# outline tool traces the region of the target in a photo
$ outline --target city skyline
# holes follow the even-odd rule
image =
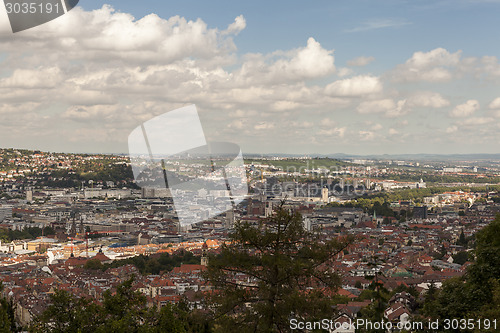
[[[416,4],[403,1],[384,1],[374,4],[364,1],[346,4],[321,1],[310,4],[283,2],[242,4],[189,2],[160,4],[152,2],[108,1],[109,6],[97,1],[86,1],[64,16],[46,24],[15,34],[10,29],[5,11],[0,14],[0,40],[2,68],[0,88],[3,97],[0,106],[0,146],[54,151],[96,153],[127,153],[127,137],[133,128],[154,117],[183,106],[196,104],[208,140],[234,142],[241,146],[243,154],[336,154],[368,155],[413,153],[444,154],[497,153],[500,136],[499,50],[495,32],[500,1],[422,1]]]

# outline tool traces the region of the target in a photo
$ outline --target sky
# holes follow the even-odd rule
[[[5,9],[0,10],[0,146],[62,152],[127,153],[128,134],[143,123],[166,112],[192,104],[196,104],[207,141],[237,142],[244,153],[334,154],[469,153],[499,153],[500,131],[500,0],[407,1],[246,1],[105,1],[83,0],[72,10],[51,22],[13,34]]]

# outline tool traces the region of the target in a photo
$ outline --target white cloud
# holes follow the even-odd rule
[[[360,96],[377,93],[382,91],[383,87],[381,82],[379,78],[377,77],[365,75],[361,75],[350,78],[339,80],[332,83],[326,86],[325,91],[328,94],[334,96],[342,96],[347,97]]]
[[[399,82],[428,81],[431,82],[445,82],[451,80],[453,76],[452,69],[457,66],[460,62],[461,51],[451,53],[445,49],[441,48],[437,48],[428,52],[416,52],[404,64],[398,65],[392,73],[392,80]]]
[[[371,131],[359,131],[358,133],[361,141],[370,141],[374,140],[375,136],[375,133]]]
[[[494,119],[490,117],[473,117],[459,122],[460,125],[465,126],[472,126],[483,125],[488,124],[494,122]]]
[[[399,131],[393,128],[390,128],[389,131],[389,135],[398,135],[399,133]]]
[[[299,49],[295,55],[290,61],[289,63],[285,62],[278,62],[274,65],[279,67],[284,66],[285,71],[289,70],[301,77],[308,78],[312,78],[324,76],[331,73],[335,70],[333,52],[324,49],[314,38],[310,37],[307,42],[307,46],[305,48]]]
[[[478,101],[476,100],[468,100],[468,101],[462,104],[458,105],[452,110],[448,113],[451,117],[458,118],[467,117],[473,114],[478,110],[480,106]]]
[[[413,92],[385,82],[386,75],[360,74],[361,68],[336,68],[334,51],[327,49],[312,37],[295,49],[271,51],[266,54],[238,54],[232,38],[246,28],[245,18],[241,15],[219,27],[210,27],[201,19],[192,21],[176,16],[165,19],[152,14],[139,19],[105,6],[98,10],[86,12],[80,7],[52,22],[14,35],[11,31],[0,32],[0,47],[5,51],[2,60],[4,71],[0,81],[0,93],[4,104],[0,106],[0,140],[6,145],[15,142],[11,137],[28,142],[41,142],[49,138],[57,143],[71,141],[74,147],[91,147],[83,149],[126,152],[126,138],[130,130],[152,117],[195,102],[206,127],[206,134],[220,141],[246,140],[260,144],[265,148],[287,142],[304,145],[314,141],[323,145],[320,149],[330,150],[332,138],[365,139],[383,138],[381,132],[399,131],[403,136],[413,128],[400,129],[408,120],[389,121],[382,118],[400,117],[414,110],[415,118],[420,108],[442,108],[450,105],[448,97],[435,91]],[[454,67],[463,66],[459,52],[452,54],[442,48],[427,53],[417,52],[399,69],[411,72],[409,80],[452,77]],[[467,71],[473,71],[473,66],[494,70],[498,64],[497,58],[484,58],[468,62]],[[347,62],[349,66],[366,66],[374,57],[356,57]],[[362,114],[373,114],[359,133],[356,112]],[[485,124],[485,119],[474,118],[467,122],[455,123],[455,127]],[[494,100],[489,106],[496,112],[500,101]],[[423,128],[434,120],[423,120]],[[63,140],[65,134],[72,140]],[[437,132],[442,134],[446,125]],[[12,133],[5,128],[15,128]]]
[[[246,28],[246,21],[243,15],[239,15],[241,16],[236,17],[234,22],[228,26],[228,27],[224,32],[223,30],[223,34],[237,35],[240,32]]]
[[[483,56],[480,61],[482,66],[482,67],[479,68],[479,72],[488,76],[496,77],[500,76],[500,65],[498,62],[498,58],[495,56]]]
[[[322,129],[318,132],[320,136],[325,136],[343,138],[345,135],[346,131],[346,127],[334,127],[336,128]]]
[[[244,60],[240,69],[236,70],[232,73],[232,85],[236,84],[237,86],[246,87],[253,85],[264,85],[297,82],[324,77],[329,75],[335,72],[335,68],[333,50],[327,50],[322,47],[321,44],[311,37],[307,41],[307,46],[289,51],[277,51],[267,55],[259,54],[248,54],[244,56]]]
[[[450,105],[450,101],[442,97],[439,93],[431,92],[420,92],[415,94],[414,94],[408,98],[408,105],[412,107],[421,107],[440,108],[445,107]]]
[[[500,97],[496,98],[487,106],[491,109],[500,109]]]
[[[320,124],[319,125],[323,127],[331,127],[336,126],[336,122],[329,118],[323,118],[320,122]]]
[[[358,113],[364,114],[383,113],[388,117],[398,117],[403,115],[409,112],[409,110],[406,106],[406,100],[400,100],[396,102],[392,99],[382,99],[380,100],[366,101],[359,104],[357,108]]]
[[[235,119],[237,120],[233,120],[230,124],[226,125],[230,128],[232,128],[240,130],[246,128],[247,124],[248,123],[244,120],[240,119]]]
[[[291,57],[290,59],[282,58],[271,64],[267,70],[272,77],[281,77],[282,80],[293,79],[309,79],[321,77],[334,73],[335,69],[333,51],[326,50],[312,37],[308,39],[306,47],[287,53]]]
[[[454,133],[458,131],[458,127],[454,125],[452,126],[451,126],[446,129],[446,133],[449,134],[450,134]]]
[[[338,69],[337,74],[339,77],[343,77],[351,75],[353,72],[353,70],[349,68],[345,67],[341,67],[343,68]]]
[[[407,100],[400,100],[396,103],[396,107],[387,111],[385,115],[390,118],[402,116],[407,114],[410,110],[410,109],[406,107]]]
[[[62,77],[60,69],[56,67],[41,67],[34,69],[15,69],[11,76],[0,80],[0,87],[5,88],[19,88],[32,89],[36,88],[40,89],[56,87],[60,82],[61,84]]]
[[[40,103],[28,102],[22,102],[20,103],[4,103],[0,104],[0,115],[4,116],[6,114],[16,115],[17,114],[24,114],[28,112],[31,112],[37,108],[41,105]]]
[[[379,113],[387,112],[389,110],[395,108],[396,105],[393,99],[381,99],[383,100],[379,100],[369,101],[363,102],[358,106],[357,111],[362,114]]]
[[[398,27],[406,25],[411,24],[411,23],[404,20],[394,19],[373,19],[363,22],[360,26],[350,29],[344,31],[347,32],[360,32],[372,30],[379,29],[383,28]]]
[[[133,61],[139,64],[151,63],[158,64],[163,64],[189,57],[207,59],[222,56],[226,53],[235,49],[231,36],[238,33],[245,25],[244,17],[240,16],[222,33],[215,29],[209,29],[201,19],[190,21],[178,16],[174,16],[168,19],[162,19],[153,13],[137,20],[130,14],[117,12],[110,5],[104,5],[101,9],[90,11],[85,11],[79,7],[74,8],[70,13],[48,23],[15,35],[15,38],[8,38],[9,43],[18,49],[10,54],[20,53],[26,50],[50,44],[50,49],[40,48],[41,52],[48,54],[50,50],[56,49],[62,52],[52,53],[51,58],[83,59],[106,62],[115,62],[119,60]]]
[[[255,130],[265,130],[274,129],[275,127],[274,123],[271,123],[261,122],[257,124],[254,127]]]
[[[283,111],[292,110],[297,108],[301,105],[299,103],[291,101],[283,100],[275,102],[272,106],[273,108],[274,109],[278,111]]]
[[[365,66],[374,61],[376,59],[372,56],[367,57],[365,56],[361,56],[347,61],[347,65],[350,66],[358,66],[360,67]]]

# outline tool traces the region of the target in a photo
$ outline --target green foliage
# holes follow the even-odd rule
[[[458,240],[456,244],[459,245],[464,246],[466,247],[468,243],[464,234],[463,228],[460,235]]]
[[[454,255],[453,256],[453,262],[458,264],[462,265],[466,262],[468,261],[468,253],[464,251],[461,251]]]
[[[326,169],[330,171],[336,171],[338,167],[352,166],[353,164],[335,159],[327,158],[314,158],[309,160],[289,158],[285,160],[273,160],[251,159],[245,159],[245,164],[264,164],[271,165],[278,169],[291,172],[300,172],[305,173],[305,169],[312,169],[319,168]]]
[[[390,203],[394,202],[410,200],[414,202],[423,202],[423,198],[450,191],[456,191],[460,190],[464,191],[485,192],[489,190],[492,190],[493,186],[486,187],[476,187],[472,188],[464,186],[450,187],[435,186],[435,187],[412,189],[399,189],[389,192],[380,192],[375,194],[363,196],[342,204],[334,202],[327,205],[337,207],[360,208],[371,215],[375,211],[377,216],[394,217],[401,221],[412,216],[412,212],[407,212],[403,210],[399,213],[390,209]],[[418,175],[416,182],[420,177]]]
[[[422,178],[423,178],[427,184],[440,183],[500,183],[500,177],[493,175],[489,175],[485,177],[478,177],[474,175],[452,175],[433,174],[417,172],[415,173],[407,172],[403,172],[400,174],[391,174],[378,177],[378,178],[396,180],[394,181],[417,182]],[[492,188],[490,185],[490,189]]]
[[[442,244],[440,248],[439,252],[438,252],[433,255],[433,259],[438,260],[440,260],[446,255],[447,251],[443,244]]]
[[[77,298],[65,291],[58,290],[51,298],[51,305],[35,320],[30,328],[30,332],[49,332],[53,333],[92,332],[144,332],[153,333],[168,332],[179,333],[210,332],[210,326],[205,318],[197,317],[197,312],[189,312],[183,307],[170,304],[160,309],[147,307],[146,297],[142,294],[133,290],[132,286],[134,279],[132,278],[117,286],[116,292],[106,291],[103,295],[102,305],[94,303],[89,299]]]
[[[497,319],[500,312],[500,255],[500,214],[496,219],[483,229],[476,234],[476,245],[475,254],[476,260],[468,269],[466,273],[463,277],[450,279],[444,282],[441,290],[433,290],[426,297],[423,307],[422,314],[436,318],[480,318]],[[459,253],[459,259],[468,253],[463,254]]]
[[[56,333],[71,332],[94,332],[98,326],[98,323],[102,321],[101,317],[102,313],[98,311],[97,306],[92,305],[89,300],[81,298],[77,299],[68,292],[61,290],[57,290],[51,297],[52,304],[44,311],[40,317],[36,318],[29,330],[33,332],[52,332]]]
[[[37,227],[29,227],[22,230],[0,229],[0,239],[3,242],[9,242],[14,240],[29,239],[35,239],[42,235],[42,229]],[[43,235],[54,235],[55,233],[54,229],[50,227],[44,227],[43,230]]]
[[[102,270],[104,266],[103,265],[99,259],[91,259],[87,261],[84,266],[84,269],[97,270],[101,269]]]
[[[16,328],[15,325],[14,315],[13,311],[12,304],[10,303],[5,299],[0,297],[0,333],[3,333],[14,332]],[[0,294],[3,289],[3,286],[0,280]]]
[[[192,252],[186,251],[181,251],[183,253],[171,255],[167,253],[163,253],[160,255],[153,255],[149,256],[141,255],[122,260],[116,260],[111,263],[103,265],[102,269],[105,270],[109,268],[115,268],[130,264],[135,265],[141,274],[159,274],[163,271],[167,272],[172,271],[174,267],[178,267],[182,264],[200,264],[201,258],[194,256]]]
[[[290,315],[298,319],[326,318],[332,314],[332,305],[340,301],[333,296],[340,283],[340,276],[322,265],[345,249],[352,240],[320,240],[319,235],[304,230],[300,214],[286,211],[280,207],[271,218],[262,221],[258,227],[247,223],[238,223],[230,236],[231,242],[222,246],[220,255],[211,257],[205,277],[217,290],[208,301],[215,310],[217,332],[230,332],[236,330],[243,332],[280,332],[289,330]],[[234,277],[243,274],[251,279],[235,283]]]
[[[113,295],[109,289],[104,293],[103,312],[106,314],[104,323],[101,324],[98,331],[103,332],[118,331],[122,332],[126,331],[131,332],[138,332],[142,324],[143,318],[147,317],[146,299],[145,295],[132,290],[132,285],[133,279],[129,279],[116,288],[116,293]]]
[[[406,292],[416,298],[419,296],[419,292],[417,290],[414,286],[407,287],[406,285],[402,284],[392,290],[391,296],[397,294],[397,293]]]

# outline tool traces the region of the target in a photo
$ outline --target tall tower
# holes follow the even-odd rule
[[[265,204],[265,211],[264,213],[265,217],[268,217],[272,216],[273,210],[273,203],[271,201],[267,201]]]
[[[85,233],[85,230],[84,225],[83,216],[80,216],[80,223],[79,230],[82,235],[86,234]]]
[[[326,186],[322,188],[322,200],[325,204],[326,203],[328,202],[328,198],[329,192],[328,188]]]
[[[75,237],[77,233],[77,228],[75,216],[73,214],[72,221],[70,231],[70,235],[73,237]]]
[[[26,201],[29,202],[33,201],[33,192],[31,188],[28,188],[26,191]]]
[[[234,227],[235,218],[234,216],[234,212],[231,208],[231,210],[228,210],[225,215],[225,227],[226,229],[230,229]]]
[[[201,263],[202,266],[207,266],[208,264],[208,253],[207,255],[208,246],[206,242],[207,241],[205,241],[202,246],[202,250]]]

